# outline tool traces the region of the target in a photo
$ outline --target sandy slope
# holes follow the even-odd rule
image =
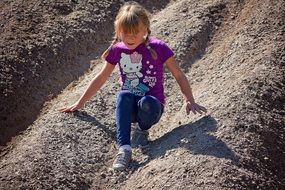
[[[152,21],[153,34],[166,40],[176,53],[177,58],[191,82],[196,100],[206,106],[209,111],[207,115],[185,115],[181,94],[172,77],[166,72],[167,107],[162,119],[151,131],[151,143],[149,151],[134,150],[134,160],[129,170],[117,173],[110,169],[116,151],[115,136],[114,107],[115,93],[119,89],[118,74],[114,73],[102,90],[88,103],[82,111],[71,114],[60,114],[55,110],[60,106],[72,103],[80,96],[82,91],[101,67],[102,63],[97,58],[99,51],[90,53],[94,46],[82,54],[82,59],[77,64],[62,63],[68,66],[61,75],[65,79],[65,73],[74,72],[79,76],[83,71],[75,72],[79,63],[84,65],[85,71],[88,58],[93,58],[90,70],[72,83],[54,99],[46,104],[37,120],[13,143],[5,148],[0,159],[0,189],[281,189],[285,187],[284,164],[285,153],[284,146],[284,56],[284,26],[285,6],[283,1],[230,1],[222,0],[201,2],[186,0],[179,0],[164,4],[145,2],[148,6],[156,6]],[[87,7],[79,3],[73,10],[82,8],[88,12]],[[71,20],[70,15],[76,14],[71,11],[65,17],[68,24]],[[117,6],[111,1],[104,1],[107,7]],[[73,44],[67,44],[66,50],[76,48]],[[67,54],[58,52],[64,59]],[[110,32],[103,36],[110,39]],[[91,36],[96,36],[96,28]],[[84,48],[88,40],[82,42]],[[77,20],[72,26],[76,27]],[[75,33],[70,29],[70,34]],[[72,77],[65,80],[71,81]]]

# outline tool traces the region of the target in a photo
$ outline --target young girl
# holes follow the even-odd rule
[[[206,108],[195,103],[188,80],[185,75],[181,70],[175,60],[173,51],[162,41],[153,37],[150,39],[150,23],[147,10],[136,2],[127,2],[119,11],[114,24],[115,28],[115,33],[114,40],[110,47],[105,51],[102,57],[106,62],[102,69],[94,78],[86,90],[77,102],[71,106],[59,109],[62,112],[72,112],[83,107],[85,103],[101,88],[114,69],[117,64],[120,70],[122,85],[121,91],[117,94],[116,105],[116,115],[117,139],[119,147],[119,151],[114,161],[113,166],[114,170],[122,170],[126,168],[131,160],[131,123],[137,122],[138,126],[134,135],[137,140],[136,144],[145,145],[147,142],[148,129],[158,122],[163,112],[165,103],[164,89],[163,82],[164,78],[163,65],[165,64],[176,80],[185,99],[186,105],[186,113],[189,114],[191,110],[194,114],[199,113],[206,112]]]

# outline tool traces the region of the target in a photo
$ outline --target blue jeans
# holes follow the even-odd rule
[[[155,124],[159,121],[163,112],[164,107],[163,106],[158,99],[152,96],[137,96],[126,90],[123,90],[118,93],[116,103],[116,117],[117,135],[117,139],[119,146],[126,145],[130,145],[131,123],[138,122],[139,127],[143,130],[147,130],[151,128]]]

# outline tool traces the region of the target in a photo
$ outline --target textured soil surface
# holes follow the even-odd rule
[[[285,189],[285,45],[285,2],[281,0],[202,0],[139,1],[151,12],[152,34],[165,40],[174,51],[177,59],[190,81],[196,101],[208,108],[207,115],[186,115],[182,97],[178,86],[170,74],[166,70],[165,81],[167,104],[162,120],[150,130],[150,147],[146,150],[134,149],[132,162],[127,171],[116,172],[111,169],[112,162],[117,151],[114,112],[115,96],[120,87],[118,71],[114,72],[105,85],[86,105],[82,110],[74,113],[59,113],[56,109],[75,102],[102,66],[101,54],[108,46],[113,34],[113,23],[116,12],[124,1],[106,0],[60,0],[32,0],[28,1],[2,0],[0,4],[0,104],[0,189],[130,189],[267,189]]]

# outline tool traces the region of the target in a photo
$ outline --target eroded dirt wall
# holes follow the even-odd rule
[[[0,127],[0,144],[3,145],[13,136],[24,129],[35,120],[45,102],[58,94],[61,90],[88,70],[90,66],[90,59],[95,59],[101,56],[101,54],[108,46],[112,39],[113,31],[113,22],[116,13],[123,1],[106,0],[94,1],[79,1],[75,0],[71,1],[66,0],[60,1],[50,1],[43,0],[39,1],[1,1],[0,30],[0,72],[0,90],[1,94],[0,103],[0,119],[1,123]],[[155,11],[160,9],[167,4],[168,1],[150,3],[147,1],[142,2],[151,11]]]

